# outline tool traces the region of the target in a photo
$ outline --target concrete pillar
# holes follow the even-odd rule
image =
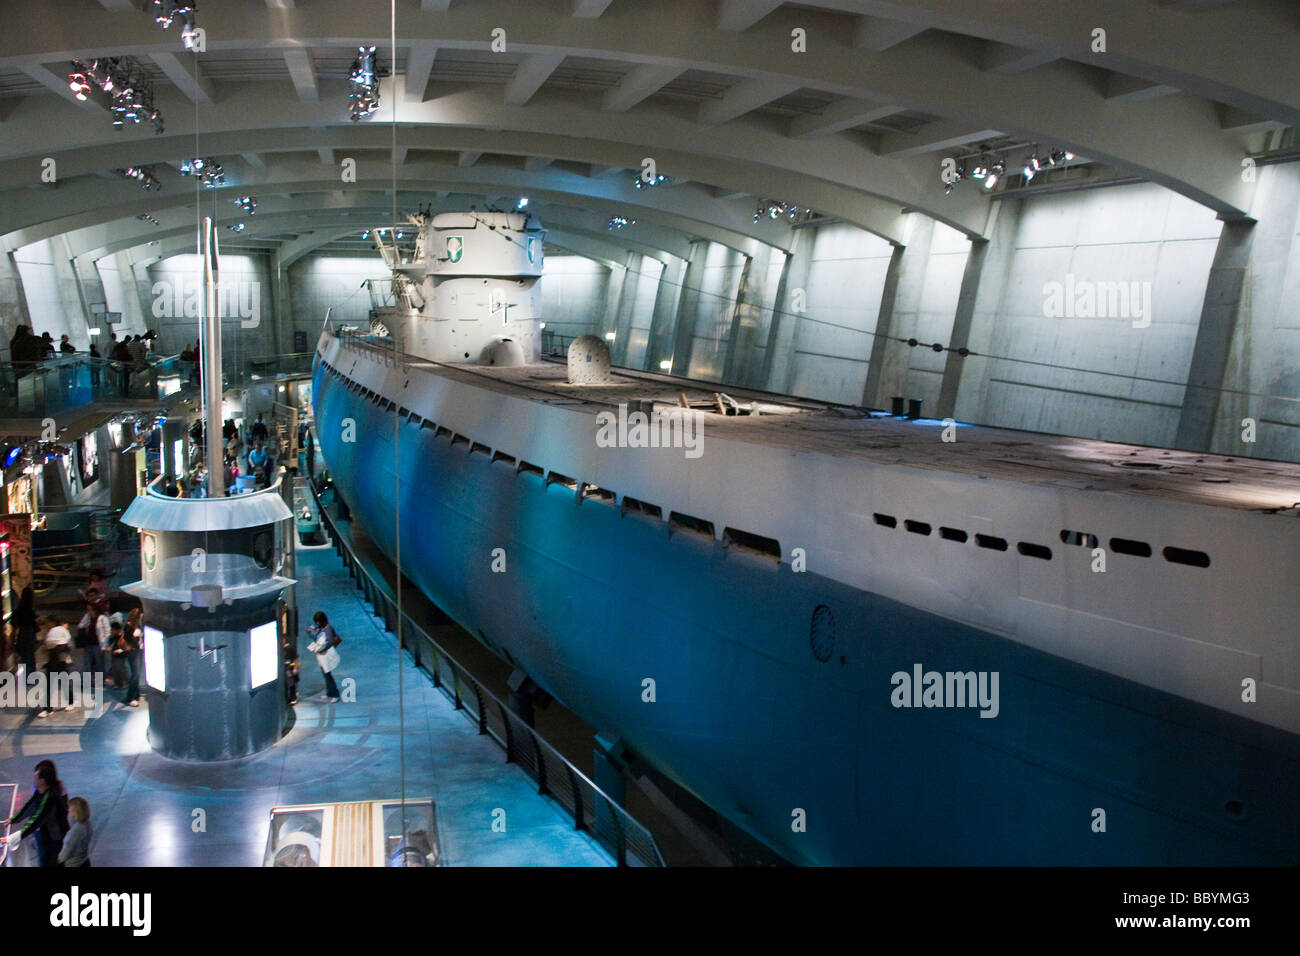
[[[276,355],[285,355],[294,350],[285,346],[286,333],[283,327],[289,320],[288,310],[283,306],[286,300],[284,287],[287,281],[286,271],[282,265],[279,249],[271,254],[270,264],[272,284],[272,344]],[[292,334],[287,336],[292,341]]]
[[[151,303],[143,308],[132,257],[129,251],[122,251],[113,256],[118,273],[122,296],[122,321],[133,327],[142,328],[152,328],[156,325],[152,316]],[[97,339],[101,352],[112,328],[105,322]]]
[[[8,361],[8,344],[14,333],[17,326],[21,324],[30,325],[31,321],[27,306],[22,280],[11,252],[0,245],[0,324],[3,333],[0,350]]]
[[[739,285],[728,337],[722,382],[735,385],[746,385],[759,363],[756,353],[766,291],[766,282],[771,260],[772,247],[762,246],[757,255],[746,258]]]
[[[1223,454],[1300,461],[1300,405],[1288,399],[1300,394],[1300,347],[1295,340],[1294,265],[1300,259],[1300,165],[1278,164],[1260,168],[1251,214],[1257,219],[1246,282],[1236,320],[1235,329],[1210,449]],[[1256,423],[1256,442],[1243,442],[1243,421],[1251,417]]]
[[[674,320],[678,312],[687,266],[687,260],[671,257],[665,267],[659,279],[643,369],[651,371],[660,371],[660,362],[671,359],[671,345]]]
[[[608,278],[607,292],[605,297],[606,307],[596,334],[603,339],[605,332],[616,331],[619,313],[626,290],[631,262],[633,255],[630,251],[624,264],[615,266],[611,271]]]
[[[670,358],[672,362],[672,373],[683,377],[689,374],[693,348],[696,322],[698,318],[703,274],[710,244],[707,240],[694,240],[691,244],[691,252],[684,276],[683,287],[674,325]]]
[[[611,352],[611,363],[615,365],[627,366],[628,347],[641,278],[641,272],[644,267],[644,256],[629,251],[623,272],[622,288],[612,330],[616,333]]]
[[[911,358],[909,346],[890,340],[901,334],[900,322],[904,315],[917,316],[919,312],[932,247],[934,220],[915,212],[911,217],[907,245],[895,248],[886,275],[864,391],[862,404],[869,407],[888,408],[890,396],[905,394]]]
[[[966,262],[948,346],[954,350],[968,347],[978,294],[989,245],[987,239],[973,239]],[[957,351],[949,351],[946,355],[946,361],[941,384],[939,400],[933,417],[946,418],[953,416],[962,375],[965,365],[965,358]]]
[[[772,319],[770,324],[762,363],[756,374],[755,387],[788,395],[793,383],[798,325],[806,307],[807,284],[818,230],[814,228],[795,230],[792,243],[779,282]]]
[[[88,330],[94,322],[91,304],[105,306],[107,299],[103,282],[94,261],[78,257],[68,259],[75,281],[83,322],[68,321],[68,332],[71,343],[80,350],[88,350],[90,341]]]
[[[893,315],[906,247],[894,245],[881,294],[881,304],[874,334],[862,402],[865,407],[888,407],[888,396],[881,398],[879,394],[882,372],[890,344],[889,337],[893,322]]]
[[[1245,287],[1256,223],[1253,219],[1224,222],[1208,280],[1175,440],[1175,448],[1196,451],[1209,450],[1243,291]]]
[[[1025,200],[1001,200],[992,204],[988,233],[990,238],[978,257],[982,258],[972,313],[962,341],[957,341],[955,331],[952,343],[955,347],[965,346],[977,354],[995,350],[994,342],[1002,317],[1002,305],[1015,255],[1021,215]],[[956,377],[956,383],[952,388],[952,406],[947,408],[946,415],[962,421],[983,422],[988,420],[987,397],[991,360],[979,354],[962,357],[950,353],[943,384],[947,388],[950,372]]]

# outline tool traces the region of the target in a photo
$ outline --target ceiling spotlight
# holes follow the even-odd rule
[[[153,106],[153,85],[150,77],[138,63],[129,57],[93,59],[89,64],[80,60],[73,60],[73,70],[69,75],[69,88],[78,100],[85,101],[93,88],[106,94],[108,108],[114,128],[123,129],[127,121],[137,124],[146,118],[152,123],[156,134],[164,132],[161,113]]]
[[[228,225],[228,229],[234,232],[239,233],[243,232],[246,228],[246,224],[242,222]]]
[[[636,224],[637,220],[628,218],[621,216],[615,216],[610,218],[608,225],[609,230],[616,230],[624,228],[630,225]]]
[[[376,65],[376,46],[358,46],[358,54],[352,66],[350,75],[351,85],[349,92],[350,118],[354,122],[365,116],[377,111],[379,107],[378,69]]]
[[[213,188],[225,185],[224,169],[220,163],[210,158],[197,158],[182,160],[180,164],[180,171],[182,175],[187,176],[193,175],[198,177],[205,188]]]
[[[1023,175],[1026,183],[1032,181],[1036,173],[1035,169],[1028,161],[1023,168]]]
[[[1028,165],[1031,166],[1035,173],[1041,169],[1041,163],[1036,151],[1029,156]]]
[[[774,200],[763,200],[758,205],[754,214],[754,222],[758,222],[765,218],[773,222],[785,215],[792,223],[809,211],[793,204]]]
[[[657,174],[648,181],[644,179],[641,173],[637,172],[634,175],[634,184],[635,188],[639,189],[656,186],[667,181],[669,178],[661,174]]]
[[[984,188],[991,191],[996,185],[1004,171],[1003,163],[999,162],[989,168],[987,175],[984,180]]]
[[[257,201],[255,197],[251,196],[241,196],[232,201],[248,214],[254,215],[257,207]]]
[[[516,206],[516,210],[521,210],[525,209],[529,205],[529,201],[528,197],[520,197],[517,201]]]
[[[988,168],[981,163],[974,166],[971,171],[971,178],[978,181],[980,180],[984,180],[988,174]]]
[[[148,191],[161,189],[161,183],[154,175],[151,167],[131,167],[123,169],[118,169],[117,172],[127,178],[133,179],[139,182],[142,189]]]

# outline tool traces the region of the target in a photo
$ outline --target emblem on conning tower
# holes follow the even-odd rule
[[[446,239],[446,247],[447,259],[452,263],[456,263],[460,261],[463,255],[463,236],[448,236]]]

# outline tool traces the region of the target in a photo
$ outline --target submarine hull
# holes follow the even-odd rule
[[[313,382],[319,446],[337,487],[376,544],[391,555],[396,545],[394,517],[400,513],[403,571],[449,616],[601,732],[621,736],[634,753],[792,862],[813,865],[1255,865],[1300,863],[1300,744],[1292,734],[1087,667],[829,578],[723,548],[710,537],[670,534],[666,526],[513,467],[395,413],[346,385],[318,356]],[[902,673],[996,673],[1001,705],[929,706],[916,687],[899,706]],[[504,549],[505,570],[493,570],[498,549]]]

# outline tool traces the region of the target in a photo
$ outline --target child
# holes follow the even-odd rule
[[[69,800],[68,809],[71,825],[65,837],[57,859],[59,864],[64,867],[90,867],[89,848],[94,833],[90,823],[90,810],[87,801],[79,796]]]

